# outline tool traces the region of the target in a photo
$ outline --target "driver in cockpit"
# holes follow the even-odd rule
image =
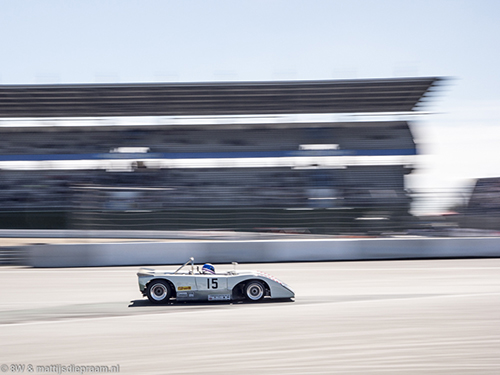
[[[209,263],[205,263],[207,264],[204,264],[201,270],[202,274],[215,274],[215,269],[213,265]]]

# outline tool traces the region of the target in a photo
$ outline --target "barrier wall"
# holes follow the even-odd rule
[[[372,260],[391,259],[452,258],[465,257],[500,257],[500,238],[414,238],[410,239],[392,238],[381,238],[379,239],[346,239],[243,241],[196,241],[116,243],[35,245],[26,247],[27,254],[27,265],[34,267],[80,267],[179,264],[183,263],[191,257],[195,258],[196,263],[229,263],[233,261],[246,263],[304,261]]]

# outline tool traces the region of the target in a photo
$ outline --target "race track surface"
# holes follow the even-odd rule
[[[135,274],[138,267],[39,269],[0,267],[1,296],[0,319],[0,373],[13,373],[13,366],[25,365],[24,373],[31,364],[34,374],[42,372],[56,374],[59,366],[119,366],[120,373],[127,374],[500,374],[500,259],[454,260],[302,263],[239,265],[239,269],[258,269],[276,276],[292,286],[296,293],[295,301],[252,303],[174,303],[163,306],[153,306],[139,293]],[[90,372],[91,368],[68,367],[66,373]],[[218,271],[229,270],[232,265],[215,265]]]

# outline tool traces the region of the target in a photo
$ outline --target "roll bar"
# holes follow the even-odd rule
[[[174,274],[181,270],[184,267],[190,263],[191,263],[191,273],[194,273],[194,259],[192,256],[188,261],[177,269],[174,273]]]

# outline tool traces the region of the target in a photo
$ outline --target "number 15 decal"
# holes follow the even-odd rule
[[[217,289],[218,287],[218,279],[216,278],[212,279],[207,279],[207,289]]]

